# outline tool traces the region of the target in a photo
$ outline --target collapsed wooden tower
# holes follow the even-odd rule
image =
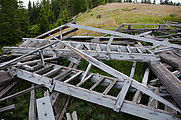
[[[45,33],[34,38],[25,38],[23,43],[16,47],[3,47],[2,49],[4,53],[1,57],[0,68],[9,70],[7,71],[0,72],[2,78],[0,84],[1,93],[0,91],[0,103],[25,93],[31,91],[31,97],[29,113],[29,119],[36,119],[35,104],[35,93],[34,89],[42,87],[48,88],[51,94],[46,94],[44,98],[37,99],[37,104],[38,118],[43,120],[46,119],[61,119],[62,115],[57,110],[56,104],[60,98],[61,93],[97,104],[114,110],[118,112],[123,112],[147,119],[180,119],[181,108],[181,81],[179,80],[181,67],[181,53],[177,50],[181,48],[181,45],[170,43],[169,41],[180,41],[180,28],[179,24],[155,24],[160,27],[152,29],[143,29],[143,33],[139,34],[140,30],[133,29],[130,24],[123,24],[113,31],[77,25],[73,21]],[[97,59],[112,60],[122,60],[133,61],[133,65],[131,70],[130,77],[105,64]],[[9,96],[2,97],[5,93],[18,83],[20,81],[11,82],[11,77],[17,77],[32,83],[32,87],[18,93],[13,94]],[[134,74],[137,62],[146,62],[150,65],[146,70],[142,82],[140,83],[133,79]],[[73,33],[79,29],[84,29],[103,33],[107,35],[112,35],[109,37],[73,36]],[[160,31],[166,33],[165,31],[175,31],[179,34],[170,35],[169,33],[163,36],[155,37],[148,35],[154,31]],[[72,62],[68,66],[62,66],[51,62],[61,57],[63,57]],[[94,66],[113,76],[113,77],[104,76],[102,75],[89,72],[92,66]],[[77,69],[79,63],[81,58],[86,60],[89,64],[85,72]],[[154,80],[148,81],[150,69],[153,71],[158,78]],[[106,89],[102,92],[98,92],[94,90],[98,85],[106,86]],[[109,94],[113,87],[119,90],[118,94],[115,96]],[[15,108],[15,106],[7,106],[0,108],[0,112]],[[146,104],[142,104],[140,99],[144,99],[143,95],[150,97]],[[134,93],[134,95],[130,101],[124,97],[130,93]],[[88,88],[81,87],[87,82],[91,82],[92,86]],[[141,42],[147,42],[153,44],[151,47],[151,45],[143,46]],[[165,36],[177,36],[176,38],[168,39],[164,39]],[[169,29],[165,26],[169,25],[172,26],[177,27],[177,29]],[[138,35],[132,35],[128,34],[130,31],[139,33]],[[121,28],[126,25],[130,26],[126,30]],[[59,31],[61,31],[59,35],[52,35]],[[10,85],[4,87],[8,80]],[[162,109],[159,107],[160,103],[164,105]],[[164,86],[159,86],[161,82]],[[12,60],[9,54],[14,58]]]

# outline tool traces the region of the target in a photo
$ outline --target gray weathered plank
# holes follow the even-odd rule
[[[33,90],[34,89],[36,89],[42,87],[42,85],[38,85],[33,87],[32,87],[24,90],[11,95],[5,97],[0,99],[0,102],[4,102],[2,101],[13,99],[19,96],[27,93]]]
[[[163,84],[167,89],[171,96],[172,96],[179,106],[181,106],[181,95],[180,97],[181,93],[181,83],[179,79],[175,76],[166,68],[160,63],[156,63],[158,64],[150,64],[152,70],[155,74],[161,81]]]
[[[166,52],[159,54],[161,58],[161,60],[170,65],[173,67],[174,67],[181,71],[181,58],[169,51],[167,52]]]
[[[55,119],[52,107],[49,96],[45,96],[47,97],[40,98],[36,100],[37,105],[38,119],[41,120],[55,120]]]
[[[36,120],[36,101],[35,90],[32,90],[30,94],[30,101],[29,110],[29,114],[28,119],[31,120]],[[32,87],[34,87],[34,84],[32,84]]]
[[[3,107],[0,108],[0,113],[3,112],[5,112],[16,109],[16,105],[15,104],[11,104],[13,105],[10,105]]]

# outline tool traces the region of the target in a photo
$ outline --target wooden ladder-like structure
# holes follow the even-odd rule
[[[165,45],[171,47],[178,48],[181,46],[165,42],[161,42],[138,36],[134,36],[116,32],[94,28],[77,25],[71,23],[61,26],[39,36],[34,39],[30,38],[24,39],[23,43],[17,47],[4,47],[3,51],[8,54],[11,53],[21,56],[7,62],[0,64],[0,68],[6,67],[10,65],[8,68],[9,73],[12,75],[38,85],[29,89],[38,88],[42,86],[48,88],[51,92],[54,91],[68,95],[112,109],[117,112],[122,112],[148,119],[159,119],[163,120],[168,119],[180,119],[179,113],[181,113],[180,109],[176,107],[174,103],[168,102],[171,100],[164,99],[161,91],[166,88],[152,86],[148,84],[149,68],[146,68],[142,83],[140,83],[133,79],[136,66],[136,61],[147,62],[153,65],[157,64],[159,62],[160,58],[147,48],[143,47],[136,47],[115,45],[111,45],[115,35],[121,36],[152,43],[156,45]],[[71,36],[66,37],[64,36],[77,30],[77,28],[91,30],[108,34],[112,34],[107,45],[105,44],[69,41],[60,41],[70,38]],[[131,70],[130,77],[97,60],[97,59],[116,60],[123,60],[134,61],[133,66]],[[77,58],[81,57],[89,63],[85,72],[77,69],[54,64],[47,61],[59,58],[60,57],[64,57],[74,63],[78,64],[79,60]],[[94,66],[113,76],[114,77],[109,77],[89,72],[92,66]],[[39,101],[38,110],[40,115],[44,106],[42,105],[44,100],[51,106],[49,99],[46,97]],[[60,35],[50,36],[59,30],[61,30]],[[63,32],[61,31],[69,27],[76,27]],[[32,61],[22,60],[26,57],[30,57]],[[127,98],[126,95],[130,94],[135,93],[131,98]],[[1,98],[0,101],[1,102],[8,98]],[[39,114],[40,120],[47,116],[40,116]],[[96,89],[101,86],[103,91]],[[40,38],[46,38],[44,37],[50,38],[45,40]],[[40,59],[36,58],[40,55]],[[143,96],[147,96],[148,100]]]
[[[112,109],[115,111],[120,112],[120,111],[148,119],[180,119],[176,115],[172,113],[165,110],[158,109],[159,102],[172,109],[173,109],[174,113],[181,112],[180,109],[162,97],[158,95],[159,91],[158,88],[146,85],[148,77],[149,70],[147,69],[144,76],[142,84],[135,80],[112,68],[90,56],[77,49],[72,46],[60,41],[60,43],[67,47],[67,49],[71,50],[90,63],[85,72],[80,70],[75,69],[53,64],[40,61],[39,62],[35,61],[20,63],[16,65],[9,68],[9,72],[14,75],[18,77],[39,85],[43,85],[51,91],[55,90],[55,91],[63,93],[84,100]],[[109,77],[97,74],[89,73],[89,71],[92,65],[93,65],[102,70],[110,74],[115,77]],[[146,105],[140,103],[142,98],[140,94],[144,94],[150,97],[150,98]],[[136,91],[132,100],[126,99],[126,95],[130,92]],[[108,86],[102,92],[96,91],[96,88],[100,85]],[[118,89],[118,95],[110,95],[111,91],[114,87]],[[84,87],[85,83],[94,83],[89,87]]]
[[[135,61],[144,62],[157,61],[159,60],[159,56],[153,54],[148,48],[142,47],[120,46],[122,45],[110,45],[93,43],[83,42],[63,41],[63,43],[70,45],[75,48],[77,48],[83,52],[89,55],[98,59],[113,60],[122,60]],[[27,40],[17,47],[3,47],[3,51],[6,53],[12,53],[21,54],[25,54],[37,49],[38,48],[50,43],[54,42],[54,40],[33,39],[32,39],[27,39]],[[43,50],[44,55],[49,56],[65,57],[69,57],[71,54],[73,58],[74,57],[78,57],[78,55],[68,49],[67,48],[66,46],[61,43],[59,43],[51,47],[47,48]]]

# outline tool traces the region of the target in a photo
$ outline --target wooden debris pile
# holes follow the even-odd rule
[[[4,103],[5,101],[15,99],[16,97],[30,92],[29,119],[32,120],[38,119],[43,120],[61,120],[66,115],[67,120],[77,120],[77,116],[76,112],[73,112],[71,117],[70,113],[66,113],[66,109],[72,97],[78,98],[99,105],[112,109],[117,112],[123,112],[146,119],[158,119],[162,120],[169,119],[180,119],[181,108],[181,83],[180,79],[181,75],[181,54],[178,49],[181,49],[181,45],[173,43],[173,41],[180,42],[180,30],[180,24],[167,22],[164,24],[122,24],[113,31],[78,25],[74,22],[70,22],[47,32],[34,38],[24,38],[23,43],[18,46],[12,47],[5,46],[2,49],[4,53],[1,57],[0,62],[0,103]],[[129,76],[126,75],[99,60],[116,60],[133,61],[132,69]],[[148,68],[146,69],[141,83],[136,81],[134,77],[137,62],[145,62],[149,64]],[[74,33],[79,29],[84,29],[103,33],[106,35],[100,37],[90,36],[74,36]],[[27,81],[31,83],[31,87],[16,93],[14,93],[15,89],[19,87],[23,81]],[[111,75],[112,77],[105,76],[97,73],[90,73],[91,66],[94,66],[103,71]],[[85,71],[77,69],[77,68],[82,59],[86,60],[89,63]],[[0,106],[0,112],[4,112],[15,109],[17,105],[13,104],[8,106]],[[47,89],[42,98],[36,98],[36,93],[35,89],[41,89],[39,88]],[[60,64],[59,58],[63,58],[69,60],[70,64],[67,66]],[[151,69],[157,77],[156,79],[148,80]],[[147,26],[158,26],[153,28],[132,28],[136,25]],[[106,86],[105,90],[101,92],[95,89],[99,86]],[[111,92],[113,88],[117,89],[118,93],[113,95]],[[88,88],[83,87],[87,83],[91,83],[92,86]],[[134,95],[128,98],[125,96],[132,94]],[[144,99],[147,95],[148,100]],[[157,35],[158,32],[163,35]],[[126,28],[123,26],[129,26]]]

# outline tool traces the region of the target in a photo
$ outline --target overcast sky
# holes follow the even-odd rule
[[[29,2],[29,0],[21,0],[23,1],[25,6],[27,7]],[[181,2],[181,0],[172,0],[174,2]],[[37,0],[30,0],[31,2],[35,2],[36,4]],[[156,0],[158,4],[158,2],[161,0]],[[142,0],[137,0],[140,1]],[[42,0],[38,0],[40,1]],[[168,0],[170,1],[172,1],[170,0]]]

